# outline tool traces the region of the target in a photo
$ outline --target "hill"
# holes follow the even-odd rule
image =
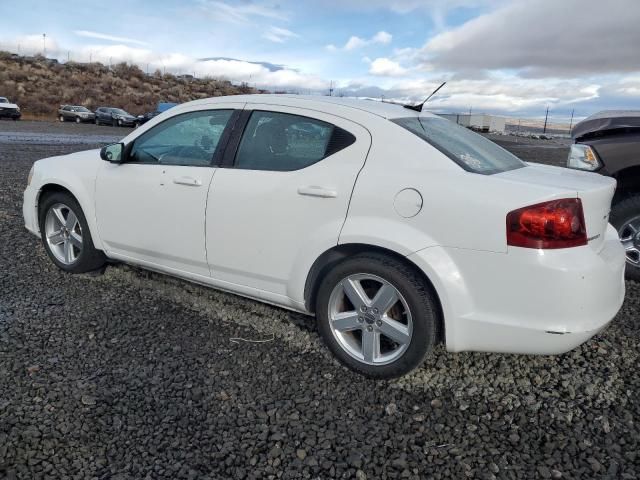
[[[208,97],[256,92],[246,85],[235,86],[229,81],[210,78],[195,78],[189,75],[177,77],[171,74],[164,74],[158,70],[148,75],[135,65],[120,63],[111,67],[98,63],[80,63],[72,62],[62,63],[42,56],[24,57],[6,52],[0,51],[0,96],[5,96],[20,106],[24,117],[39,116],[53,117],[61,104],[72,104],[83,105],[93,110],[99,106],[111,106],[123,108],[133,114],[138,114],[154,110],[158,102],[183,102]]]

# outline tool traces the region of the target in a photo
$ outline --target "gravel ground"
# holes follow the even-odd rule
[[[563,356],[541,357],[473,353],[449,354],[440,347],[417,372],[396,381],[368,381],[340,367],[321,345],[311,318],[125,266],[109,266],[103,275],[67,275],[53,267],[38,241],[24,230],[21,214],[22,191],[30,165],[37,159],[97,146],[86,144],[3,143],[0,136],[0,417],[0,478],[20,479],[337,478],[617,478],[632,479],[640,477],[640,376],[638,370],[640,287],[628,282],[626,303],[612,325],[585,345]],[[77,135],[96,127],[24,122],[26,133]],[[559,162],[567,148],[523,148],[531,160],[540,151]],[[24,123],[0,122],[0,133],[21,128]]]

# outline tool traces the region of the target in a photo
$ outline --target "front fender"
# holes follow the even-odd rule
[[[102,250],[103,246],[98,233],[95,211],[94,193],[98,166],[100,161],[99,156],[99,150],[92,150],[61,157],[53,157],[36,162],[31,187],[37,191],[35,206],[37,211],[42,192],[50,185],[61,187],[69,191],[76,199],[81,207],[87,222],[95,248]]]

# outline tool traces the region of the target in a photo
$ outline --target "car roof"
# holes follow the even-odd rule
[[[415,117],[419,115],[428,116],[434,115],[425,111],[421,113],[405,108],[399,104],[368,99],[362,99],[347,97],[339,97],[304,95],[278,94],[255,94],[253,95],[244,95],[216,97],[193,101],[181,106],[200,105],[210,103],[221,103],[231,101],[237,102],[256,103],[291,106],[330,111],[332,106],[345,107],[365,112],[388,119],[408,117]]]

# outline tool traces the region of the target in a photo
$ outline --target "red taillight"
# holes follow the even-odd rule
[[[577,198],[571,198],[546,202],[522,208],[508,213],[506,220],[507,232],[507,245],[514,246],[541,249],[554,249],[587,245],[587,238],[583,210],[581,200]]]

